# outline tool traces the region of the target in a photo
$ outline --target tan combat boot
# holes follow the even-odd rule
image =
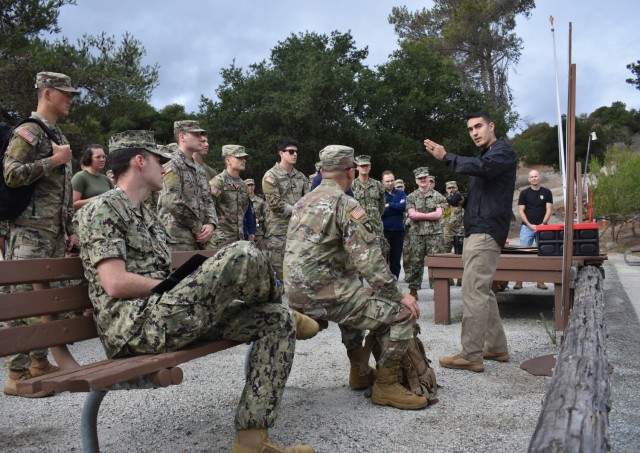
[[[307,316],[294,310],[293,311],[296,318],[296,339],[300,340],[304,340],[309,339],[315,336],[318,332],[320,328],[319,323]]]
[[[414,297],[416,300],[417,302],[418,300],[418,296],[417,289],[410,289],[410,295]]]
[[[537,288],[539,289],[546,290],[548,289],[545,283],[543,282],[537,282]]]
[[[375,381],[375,370],[371,367],[367,365],[367,369],[362,375],[360,369],[363,361],[364,347],[359,347],[357,348],[346,351],[350,361],[349,386],[351,389],[358,390],[363,390],[369,388]]]
[[[516,289],[522,289],[522,282],[520,281],[516,281],[513,287],[514,291]]]
[[[421,409],[427,407],[429,403],[427,396],[417,395],[412,392],[400,384],[398,380],[399,365],[391,368],[378,367],[377,378],[373,387],[371,399],[374,404],[394,407],[400,409]]]
[[[261,429],[254,429],[238,430],[232,448],[232,453],[313,453],[314,451],[312,447],[305,445],[297,445],[289,447],[282,446],[268,439],[268,432],[266,428]]]
[[[54,393],[51,391],[47,392],[43,391],[25,394],[18,393],[17,388],[17,382],[23,380],[29,379],[33,377],[29,370],[9,370],[9,376],[4,386],[4,394],[12,396],[20,396],[28,398],[39,398],[51,396]]]
[[[40,359],[31,358],[31,361],[29,371],[32,377],[37,377],[56,372],[61,369],[57,366],[53,365],[48,361],[47,357],[44,357]]]

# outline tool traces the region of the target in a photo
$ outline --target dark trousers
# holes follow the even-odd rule
[[[388,242],[390,247],[389,257],[385,257],[389,265],[390,270],[398,279],[401,268],[401,262],[403,250],[404,231],[396,231],[384,230],[384,235]]]

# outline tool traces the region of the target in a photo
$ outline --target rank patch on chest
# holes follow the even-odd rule
[[[350,212],[350,216],[356,220],[360,220],[366,213],[364,209],[360,206],[359,206],[355,208]]]
[[[27,129],[26,128],[18,131],[17,134],[19,136],[31,144],[36,138],[36,136]]]

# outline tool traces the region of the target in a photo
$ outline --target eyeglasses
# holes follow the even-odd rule
[[[298,150],[296,149],[286,149],[282,150],[285,151],[292,155],[298,152]]]

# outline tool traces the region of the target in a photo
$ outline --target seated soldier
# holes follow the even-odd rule
[[[319,328],[316,322],[283,306],[273,277],[273,270],[267,258],[251,242],[241,241],[223,248],[172,289],[162,294],[155,294],[150,291],[170,273],[171,260],[164,229],[156,214],[147,208],[143,201],[151,191],[159,190],[163,183],[163,164],[170,157],[157,149],[151,131],[129,131],[114,135],[109,142],[111,167],[119,184],[116,188],[100,196],[77,213],[76,220],[82,245],[81,254],[100,338],[109,359],[130,355],[173,351],[200,340],[232,340],[254,343],[249,356],[246,381],[236,413],[235,426],[237,432],[232,452],[313,452],[309,446],[280,447],[267,438],[267,429],[274,424],[293,360],[296,336],[312,337]]]
[[[399,290],[396,279],[387,266],[379,246],[379,234],[373,227],[366,213],[357,200],[345,194],[355,177],[354,149],[339,145],[329,145],[320,152],[323,180],[319,186],[296,203],[293,209],[287,235],[284,263],[284,278],[291,307],[317,320],[332,321],[340,324],[352,369],[357,366],[363,349],[362,344],[355,343],[344,333],[354,329],[373,331],[381,348],[377,377],[373,386],[371,399],[374,404],[391,406],[401,409],[420,409],[428,406],[427,396],[415,394],[401,385],[398,380],[400,363],[414,334],[414,326],[419,315],[419,308],[414,297]],[[359,276],[367,280],[371,287],[364,287]]]

